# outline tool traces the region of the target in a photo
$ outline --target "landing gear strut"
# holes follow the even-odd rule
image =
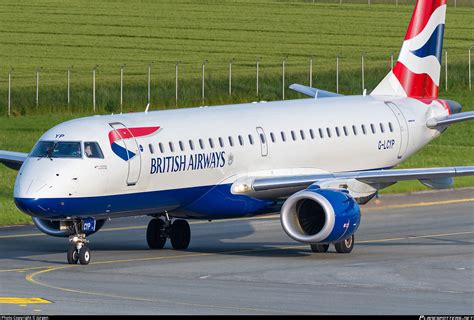
[[[88,242],[84,233],[80,233],[79,230],[81,230],[80,222],[75,221],[73,224],[75,234],[69,237],[70,246],[67,253],[67,260],[69,264],[77,264],[78,262],[82,265],[89,265],[91,256],[90,250],[85,244]]]
[[[188,248],[191,237],[191,232],[189,224],[186,220],[179,219],[172,221],[166,213],[165,219],[157,218],[153,218],[149,223],[147,229],[147,240],[148,246],[152,249],[162,249],[166,242],[167,238],[170,238],[172,247],[177,250],[183,250]]]

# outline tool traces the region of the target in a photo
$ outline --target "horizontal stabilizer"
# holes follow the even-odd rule
[[[8,151],[0,150],[0,163],[2,163],[8,167],[15,170],[20,170],[21,166],[26,159],[28,155],[27,153],[23,153],[17,152]]]
[[[428,128],[435,128],[452,124],[465,121],[472,120],[474,119],[474,111],[469,111],[471,112],[466,112],[454,114],[443,118],[434,118],[428,119],[426,124]]]
[[[313,98],[325,98],[338,97],[343,96],[343,95],[332,92],[319,89],[306,86],[298,84],[293,84],[288,87],[291,89],[302,94],[309,96]]]

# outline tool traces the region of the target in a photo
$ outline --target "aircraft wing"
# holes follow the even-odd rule
[[[474,166],[465,166],[461,167],[424,168],[410,169],[395,169],[373,170],[348,172],[334,173],[327,173],[311,175],[287,176],[255,177],[247,177],[239,179],[232,184],[232,193],[252,196],[257,198],[259,192],[268,194],[268,191],[275,191],[281,196],[286,195],[288,196],[299,190],[309,187],[311,185],[334,180],[343,181],[355,180],[370,185],[387,186],[399,181],[412,180],[419,180],[423,182],[431,181],[436,182],[448,178],[474,175]]]
[[[24,153],[8,151],[0,150],[0,163],[2,163],[8,167],[15,170],[19,170],[26,159],[28,155],[28,153]]]
[[[293,84],[289,86],[289,88],[295,91],[311,97],[316,99],[319,98],[323,98],[338,97],[343,96],[343,95],[332,92],[319,89],[306,86],[298,84]]]

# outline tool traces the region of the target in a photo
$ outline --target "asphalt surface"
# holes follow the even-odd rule
[[[463,190],[396,196],[383,196],[379,205],[373,203],[364,207],[361,226],[356,234],[356,246],[351,254],[337,254],[332,246],[326,254],[313,254],[307,246],[293,241],[286,236],[276,215],[237,220],[206,222],[191,222],[192,242],[187,251],[172,251],[168,242],[164,250],[148,250],[145,238],[147,217],[119,219],[110,222],[99,232],[89,238],[93,261],[87,266],[71,266],[66,264],[67,239],[53,238],[39,234],[33,226],[0,228],[0,314],[289,314],[474,314],[474,189]],[[31,304],[20,300],[12,304],[5,304],[5,297],[44,299],[52,303]]]

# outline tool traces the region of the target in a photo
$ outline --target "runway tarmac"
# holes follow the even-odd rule
[[[47,237],[31,226],[0,228],[0,314],[289,314],[474,314],[474,189],[382,197],[379,206],[373,203],[363,208],[361,227],[356,234],[356,243],[352,254],[337,254],[332,246],[326,254],[311,252],[308,246],[293,241],[286,236],[276,215],[226,221],[196,221],[191,223],[192,237],[190,248],[185,251],[171,250],[169,242],[163,250],[149,250],[144,236],[148,217],[118,219],[110,222],[99,232],[89,238],[93,261],[87,266],[71,266],[66,264],[67,239]],[[41,298],[28,301],[22,298]]]

